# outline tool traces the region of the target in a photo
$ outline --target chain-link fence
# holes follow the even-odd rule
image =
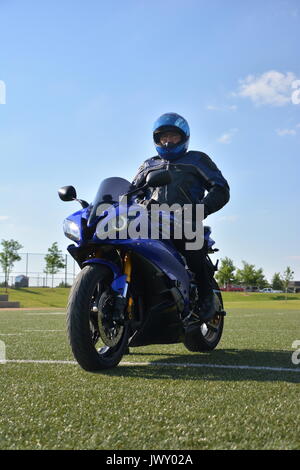
[[[46,254],[34,253],[19,253],[21,260],[17,262],[15,262],[12,270],[9,275],[8,284],[11,287],[48,287],[71,286],[76,276],[80,269],[75,260],[69,255],[64,255],[64,261],[65,267],[53,275],[45,273],[46,267],[45,258]],[[5,273],[0,271],[0,286],[3,286],[5,282]]]

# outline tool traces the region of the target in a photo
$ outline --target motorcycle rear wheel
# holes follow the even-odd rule
[[[110,269],[103,265],[88,265],[82,269],[76,278],[71,290],[69,297],[67,311],[67,328],[69,340],[74,357],[83,369],[90,372],[96,372],[105,369],[112,368],[118,365],[126,351],[128,346],[128,324],[120,325],[110,320],[110,326],[103,322],[103,315],[96,310],[109,288],[112,278],[112,274]]]
[[[215,297],[216,313],[212,320],[207,323],[203,323],[193,330],[185,334],[184,344],[187,349],[192,352],[199,352],[210,351],[214,350],[220,341],[222,336],[224,324],[223,303],[221,294],[219,290],[218,284],[214,280],[214,293]]]

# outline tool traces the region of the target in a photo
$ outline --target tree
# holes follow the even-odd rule
[[[229,284],[233,283],[234,279],[235,279],[234,272],[236,269],[231,259],[227,257],[223,258],[225,259],[221,259],[221,265],[216,275],[216,278],[221,285],[225,287]]]
[[[260,268],[255,271],[256,279],[256,283],[253,285],[255,285],[261,289],[266,287],[268,286],[268,282],[265,277],[262,268]]]
[[[61,250],[58,249],[58,245],[55,241],[49,249],[48,248],[48,253],[44,258],[46,262],[46,267],[44,271],[46,274],[51,274],[52,276],[52,287],[53,289],[54,275],[61,269],[65,267],[65,265],[63,257]]]
[[[288,266],[284,272],[283,275],[283,284],[285,291],[286,295],[285,296],[286,301],[287,299],[287,295],[288,287],[290,282],[293,278],[293,275],[294,273],[289,266]]]
[[[15,262],[21,260],[21,258],[17,251],[24,247],[17,241],[12,239],[10,240],[2,240],[1,245],[3,246],[3,250],[0,254],[0,263],[4,272],[5,277],[5,281],[6,293],[7,291],[8,281],[10,273],[13,267]]]
[[[257,287],[262,288],[266,286],[268,284],[264,276],[262,268],[260,268],[256,270],[254,265],[248,263],[244,261],[242,261],[243,265],[243,268],[237,270],[236,278],[238,282],[245,286]]]
[[[280,273],[275,273],[272,279],[271,285],[274,290],[283,290],[284,287],[282,278],[281,277]]]
[[[243,269],[238,269],[236,275],[237,280],[242,284],[246,286],[251,286],[255,285],[256,280],[255,273],[255,266],[248,263],[244,261],[242,261],[243,265]]]

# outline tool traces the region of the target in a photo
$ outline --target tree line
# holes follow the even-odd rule
[[[256,269],[255,265],[249,263],[245,261],[242,261],[243,267],[238,269],[233,262],[231,258],[226,257],[221,260],[220,266],[215,277],[220,285],[220,286],[225,287],[229,285],[238,285],[246,287],[254,287],[261,289],[268,287],[271,287],[275,290],[283,290],[287,291],[288,286],[293,277],[293,270],[288,266],[282,274],[279,272],[274,273],[270,284],[266,279],[262,268]]]
[[[10,240],[2,240],[1,244],[2,250],[0,253],[0,264],[4,273],[4,284],[7,290],[9,277],[12,271],[15,262],[20,261],[21,257],[18,252],[24,247],[17,241],[12,239]],[[48,275],[52,275],[52,286],[53,288],[54,275],[58,273],[59,270],[65,268],[65,264],[63,255],[61,250],[58,249],[58,243],[54,242],[49,248],[47,253],[44,258],[45,262],[45,267],[44,272],[46,275],[46,280]]]
[[[275,290],[287,290],[289,283],[293,278],[293,272],[289,265],[281,275],[279,272],[274,273],[270,284],[266,279],[262,268],[256,269],[255,265],[242,261],[243,267],[238,269],[230,258],[226,257],[221,260],[220,266],[215,276],[220,286],[226,287],[229,285],[238,285],[246,287],[254,287],[261,289],[267,287],[271,287]],[[1,240],[2,250],[0,253],[0,261],[5,277],[5,285],[7,288],[9,276],[16,261],[20,261],[21,258],[18,252],[23,247],[17,240]],[[49,248],[47,253],[44,258],[45,262],[44,274],[52,276],[52,288],[54,275],[61,269],[65,268],[64,258],[60,249],[59,251],[57,242],[54,242]]]

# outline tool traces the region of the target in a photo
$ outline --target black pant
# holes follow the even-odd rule
[[[195,279],[198,286],[199,293],[200,297],[204,297],[207,295],[212,293],[213,289],[212,280],[212,276],[208,266],[206,262],[207,242],[205,242],[202,248],[198,250],[188,250],[184,247],[187,240],[181,239],[172,239],[173,243],[180,253],[185,257],[188,267],[195,275]]]

